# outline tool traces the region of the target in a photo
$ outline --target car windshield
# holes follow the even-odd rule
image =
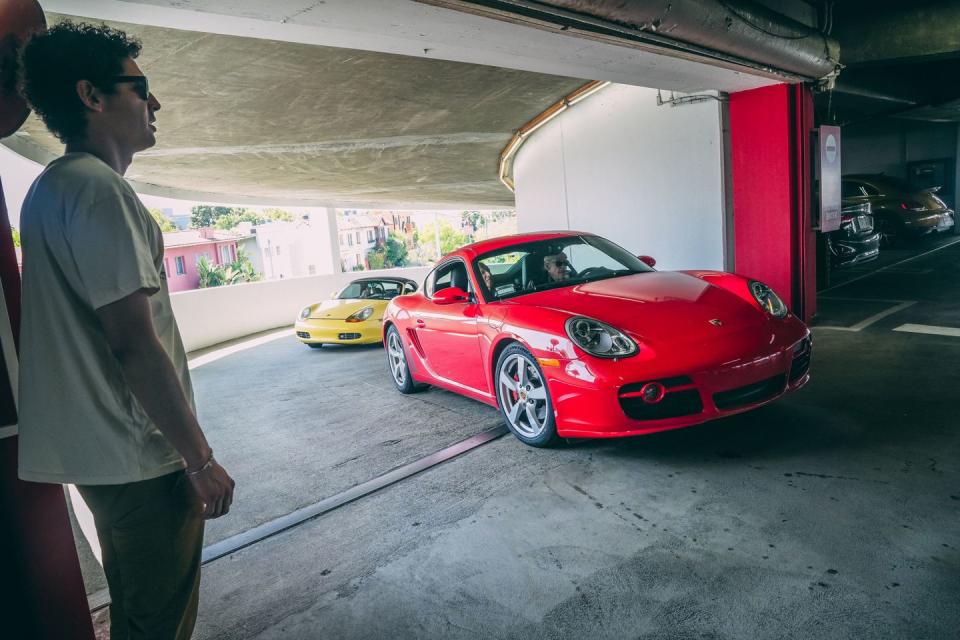
[[[619,246],[603,238],[595,236],[572,236],[514,245],[481,255],[473,263],[474,273],[484,292],[485,300],[500,300],[537,291],[573,285],[608,278],[653,271],[653,269]]]
[[[339,299],[369,299],[388,300],[400,294],[404,287],[404,282],[392,280],[359,280],[351,283],[341,290],[337,297]]]

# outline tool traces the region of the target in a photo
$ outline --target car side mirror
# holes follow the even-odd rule
[[[647,255],[640,255],[636,257],[649,266],[653,268],[656,264],[656,260],[652,257]]]
[[[329,295],[329,299],[335,299],[337,295],[337,293],[338,292],[334,291]]]
[[[457,287],[447,287],[435,293],[432,301],[437,304],[444,305],[452,304],[458,302],[465,302],[469,300],[469,296],[467,292]]]

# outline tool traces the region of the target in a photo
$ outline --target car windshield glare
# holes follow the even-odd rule
[[[339,294],[337,298],[342,300],[357,299],[389,300],[400,294],[404,286],[403,282],[387,280],[378,280],[374,281],[355,281],[346,286]]]
[[[653,271],[652,268],[621,247],[601,237],[584,235],[562,237],[546,240],[516,244],[479,256],[473,263],[476,280],[481,286],[486,300],[500,300],[529,293],[608,278]]]

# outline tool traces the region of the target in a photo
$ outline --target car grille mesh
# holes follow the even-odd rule
[[[786,376],[781,374],[771,378],[723,392],[713,394],[714,403],[719,410],[727,410],[745,406],[770,399],[785,390]]]

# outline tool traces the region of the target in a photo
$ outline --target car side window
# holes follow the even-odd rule
[[[465,264],[459,260],[454,260],[437,268],[428,278],[426,283],[428,296],[432,297],[438,292],[446,288],[455,286],[467,291],[471,289],[467,276]]]

